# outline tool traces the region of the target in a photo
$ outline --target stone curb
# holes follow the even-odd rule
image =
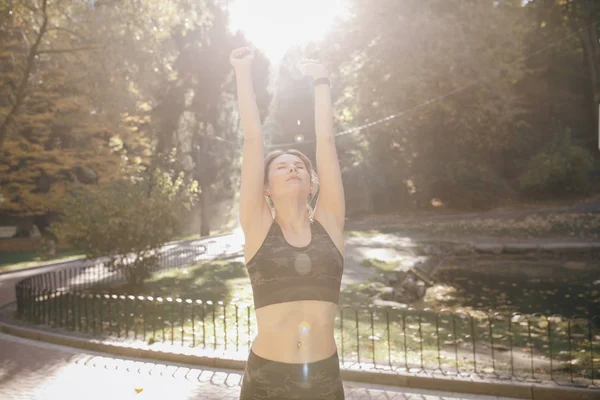
[[[587,242],[560,243],[562,242],[536,243],[529,244],[514,242],[516,243],[496,244],[492,243],[486,244],[472,244],[472,248],[476,251],[482,253],[492,253],[496,254],[501,253],[518,254],[533,251],[538,252],[564,252],[588,250],[600,249],[600,243]]]
[[[600,398],[600,390],[574,387],[562,387],[553,383],[545,384],[517,382],[493,382],[471,378],[419,376],[414,374],[389,372],[384,371],[374,372],[342,369],[341,374],[343,380],[371,384],[467,394],[505,397],[521,399],[544,400],[592,400]],[[130,347],[118,344],[69,336],[18,326],[0,320],[0,332],[18,337],[97,352],[110,354],[122,357],[128,357],[158,361],[244,371],[246,361],[226,358],[175,353]]]
[[[524,255],[529,254],[554,256],[555,255],[571,255],[584,252],[592,254],[597,251],[600,252],[600,242],[574,242],[552,241],[532,243],[508,242],[479,242],[468,240],[463,241],[438,239],[437,241],[429,240],[425,243],[415,245],[415,247],[423,247],[420,254],[437,256],[460,255]]]

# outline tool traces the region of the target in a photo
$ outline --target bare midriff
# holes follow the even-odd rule
[[[333,355],[336,351],[336,344],[334,338],[334,323],[338,308],[337,304],[324,301],[303,300],[269,305],[256,309],[256,316],[258,328],[258,332],[252,344],[252,351],[260,357],[284,363],[309,363],[325,359]]]

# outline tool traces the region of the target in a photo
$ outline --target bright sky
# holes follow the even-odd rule
[[[318,41],[323,37],[336,17],[343,14],[345,0],[229,0],[230,21],[232,31],[242,30],[250,41],[265,53],[272,63],[277,64],[289,47],[295,45],[301,45],[313,41]]]

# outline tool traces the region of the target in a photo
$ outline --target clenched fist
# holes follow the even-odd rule
[[[254,54],[253,50],[249,47],[243,47],[235,49],[231,52],[230,58],[230,62],[234,68],[245,67],[250,67],[254,58]]]

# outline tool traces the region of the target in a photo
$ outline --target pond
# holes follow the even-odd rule
[[[478,311],[507,314],[516,313],[531,314],[538,313],[547,316],[557,314],[569,317],[577,316],[587,318],[600,315],[600,260],[595,260],[590,257],[576,255],[565,257],[513,255],[491,255],[487,256],[450,256],[435,261],[438,265],[430,275],[436,283],[427,289],[422,299],[408,303],[407,306],[419,309],[427,308],[437,311],[444,309],[463,312]],[[366,284],[353,285],[347,288],[347,298],[351,301],[365,301],[364,296],[368,296],[377,303],[382,304],[378,299],[390,300],[389,296],[380,294],[387,292],[383,286],[389,286],[389,282],[386,278],[394,267],[388,263],[382,271],[381,263],[371,262],[371,267],[380,269],[378,276]],[[387,302],[383,304],[394,305]]]
[[[560,259],[552,258],[530,258],[502,256],[491,256],[472,259],[456,258],[446,261],[436,272],[436,280],[442,284],[430,288],[422,302],[422,306],[451,307],[460,306],[464,308],[507,313],[521,313],[526,314],[539,313],[547,316],[556,314],[571,317],[577,316],[584,317],[600,316],[600,261],[578,257]]]

